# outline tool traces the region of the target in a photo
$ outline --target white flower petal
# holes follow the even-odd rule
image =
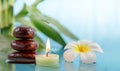
[[[81,60],[83,63],[88,64],[94,64],[92,63],[96,62],[96,56],[93,52],[89,52],[85,54],[80,54]]]
[[[78,45],[77,42],[74,41],[69,43],[65,46],[64,50],[65,49],[73,48]]]
[[[104,53],[101,47],[96,43],[93,43],[89,45],[91,49],[91,51],[100,52],[100,53]]]
[[[68,62],[73,62],[73,60],[77,57],[78,53],[77,53],[71,49],[69,49],[65,51],[64,54],[64,59]]]
[[[93,41],[89,40],[82,40],[78,41],[78,44],[89,44]]]

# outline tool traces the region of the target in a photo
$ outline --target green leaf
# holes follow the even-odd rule
[[[39,43],[40,47],[41,48],[45,48],[45,46],[43,42],[39,36],[36,36],[34,39]]]
[[[43,21],[38,19],[40,18],[38,15],[31,13],[31,17],[30,15],[31,20],[34,24],[37,29],[43,32],[43,33],[51,38],[60,44],[64,46],[66,45],[66,44],[60,34],[55,30]]]
[[[27,8],[26,10],[27,7],[25,3],[24,6],[20,13],[19,13],[14,17],[16,18],[25,17],[28,13]]]
[[[48,16],[45,16],[45,17],[48,23],[49,22],[51,24],[55,25],[60,31],[61,32],[65,35],[73,39],[78,40],[78,38],[67,29],[56,20]]]
[[[37,48],[37,52],[40,52],[38,53],[42,52],[42,51],[45,47],[45,46],[43,42],[39,36],[36,36],[34,39],[39,43],[39,47]]]
[[[3,27],[5,28],[0,29],[1,30],[0,34],[5,35],[7,35],[12,36],[13,26],[13,24],[11,24],[7,27]]]
[[[37,18],[39,18],[39,20],[46,21],[45,17],[37,8],[33,7],[27,7],[28,12],[33,15]]]
[[[33,6],[35,7],[40,3],[46,0],[37,0],[30,6],[34,7]]]
[[[28,20],[23,17],[24,18],[16,18],[16,21],[22,24],[23,25],[30,26],[36,30],[37,32],[37,29],[30,20]]]
[[[64,46],[67,44],[65,42],[59,33],[54,29],[47,24],[46,24],[45,20],[46,20],[44,16],[43,14],[42,16],[42,13],[40,11],[33,7],[29,7],[27,8],[29,13],[30,13],[30,18],[34,25],[38,30],[42,32],[46,35],[54,40],[60,44]]]
[[[75,40],[78,40],[78,38],[67,29],[59,23],[59,22],[52,18],[48,16],[44,15],[37,9],[33,7],[29,7],[28,9],[30,14],[31,13],[34,14],[36,17],[36,18],[40,18],[38,19],[48,23],[55,25],[57,28],[57,29],[61,30],[59,31],[61,32],[65,35]],[[34,12],[35,13],[33,13],[33,12]]]

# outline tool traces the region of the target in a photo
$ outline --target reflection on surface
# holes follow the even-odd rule
[[[29,70],[29,71],[101,71],[96,69],[96,64],[79,64],[79,66],[78,65],[76,65],[76,63],[69,63],[64,61],[63,59],[64,63],[62,63],[62,65],[60,65],[60,67],[59,68],[54,68],[54,67],[40,67],[40,66],[37,66],[33,64],[15,64],[16,67],[15,67],[15,71],[26,71]],[[61,63],[60,64],[61,64]]]
[[[35,65],[33,64],[15,64],[15,71],[35,71]]]
[[[80,66],[79,71],[96,71],[96,64],[80,64]]]
[[[1,55],[2,59],[1,57],[2,61],[1,63],[0,61],[0,71],[99,71],[101,70],[96,70],[96,64],[89,64],[91,65],[81,64],[79,61],[81,60],[78,58],[72,63],[65,62],[62,55],[63,55],[63,51],[61,50],[62,51],[58,53],[60,57],[60,67],[58,68],[42,67],[35,66],[35,64],[13,64],[5,63],[6,58],[7,60],[8,52],[6,55],[4,52],[3,56],[4,54],[3,58]]]
[[[14,65],[9,64],[4,62],[0,62],[0,71],[15,71],[15,69]]]
[[[6,62],[8,50],[6,49],[3,51],[0,51],[0,71],[15,71],[14,67],[15,66],[7,63]],[[1,49],[2,50],[2,46]]]
[[[35,64],[13,64],[5,63],[5,59],[4,58],[2,63],[1,61],[2,64],[0,64],[0,71],[100,71],[96,69],[96,64],[84,64],[80,63],[80,61],[78,57],[73,63],[69,63],[65,61],[64,60],[62,54],[63,56],[63,52],[62,52],[58,55],[60,55],[60,64],[59,68],[45,67],[36,66]]]
[[[75,67],[73,63],[71,63],[65,62],[64,67],[64,71],[77,71],[77,68]]]
[[[78,68],[75,64],[71,63],[65,62],[64,67],[64,71],[96,71],[96,64],[80,64],[80,66]]]
[[[59,68],[48,67],[44,67],[36,66],[36,67],[35,71],[59,71]]]
[[[96,64],[84,64],[80,62],[80,58],[78,56],[74,61],[70,63],[63,60],[65,59],[62,59],[61,64],[62,62],[60,69],[60,71],[98,71],[100,70],[96,70]]]
[[[9,52],[10,53],[11,52],[10,43],[11,41],[9,36],[9,40],[8,37],[1,35],[0,36],[0,71],[14,71],[14,65],[9,64],[5,62],[7,58]]]

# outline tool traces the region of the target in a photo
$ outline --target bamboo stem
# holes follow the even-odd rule
[[[8,17],[9,24],[11,27],[10,26],[10,30],[9,34],[12,35],[13,27],[14,21],[13,8],[14,4],[14,0],[9,0],[9,10],[8,8],[9,12],[8,10],[9,14],[9,19]]]
[[[9,25],[13,24],[14,22],[13,10],[14,0],[9,0],[9,12],[8,10],[9,14],[9,19],[8,17],[9,21]]]
[[[0,27],[1,34],[5,34],[5,35],[12,35],[12,30],[13,30],[14,17],[13,17],[13,5],[14,5],[14,0],[0,0],[1,1],[1,8],[2,8],[1,14],[0,17],[2,18],[1,25],[0,25],[1,27]],[[2,25],[2,26],[1,25]]]
[[[6,20],[4,21],[5,23],[5,27],[8,27],[9,26],[8,19],[8,0],[4,0],[4,6],[5,16],[4,14],[5,18],[4,19]]]
[[[2,1],[0,0],[0,30],[2,27]]]
[[[2,23],[3,27],[2,28],[6,27],[5,26],[5,14],[4,5],[5,1],[4,0],[0,0],[2,1],[2,16],[1,14],[2,18]]]

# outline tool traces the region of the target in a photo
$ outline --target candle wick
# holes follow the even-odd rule
[[[50,52],[47,52],[46,55],[46,57],[48,57],[48,53]]]

